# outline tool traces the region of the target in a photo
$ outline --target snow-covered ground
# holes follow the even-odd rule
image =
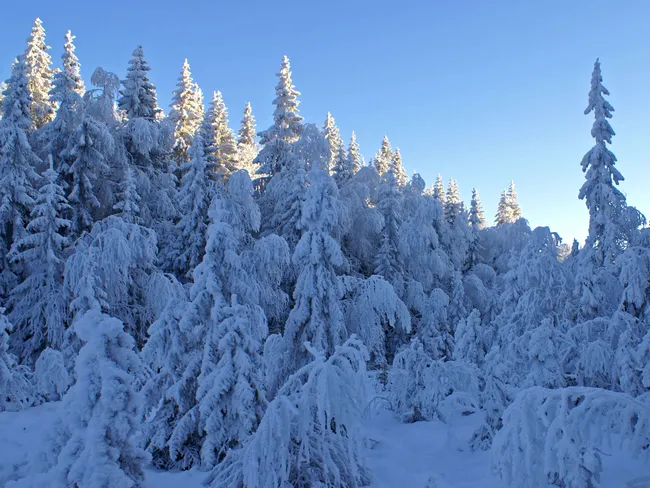
[[[368,414],[363,426],[367,449],[367,461],[376,478],[372,488],[425,488],[429,479],[433,476],[437,477],[437,484],[432,484],[429,488],[498,488],[502,485],[489,472],[489,452],[473,452],[467,448],[467,441],[476,426],[478,419],[474,416],[454,418],[447,424],[438,421],[409,424],[400,423],[386,408],[377,408]],[[0,412],[0,486],[4,486],[14,470],[26,461],[28,453],[39,448],[39,442],[47,426],[51,425],[60,403],[52,403],[18,412]],[[604,470],[602,480],[602,488],[650,488],[650,467],[617,450],[607,449],[603,458]],[[200,488],[206,473],[195,471],[173,473],[148,471],[148,485],[157,488]],[[526,481],[522,480],[521,488],[526,488]]]

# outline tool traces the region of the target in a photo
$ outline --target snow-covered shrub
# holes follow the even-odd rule
[[[599,448],[605,443],[617,442],[632,455],[650,458],[650,405],[623,394],[600,389],[577,387],[554,390],[535,387],[520,392],[504,414],[503,427],[494,440],[492,455],[492,466],[494,473],[509,487],[520,487],[522,480],[526,480],[526,486],[532,488],[546,488],[549,483],[567,488],[600,488],[601,457]]]
[[[34,394],[31,375],[31,371],[25,366],[19,365],[15,356],[8,351],[8,334],[11,330],[12,326],[4,314],[4,309],[0,307],[0,411],[9,410],[17,410],[32,405],[34,401]]]
[[[34,376],[37,392],[45,401],[56,401],[61,399],[70,386],[71,382],[70,376],[65,366],[63,354],[57,350],[46,348],[40,355],[36,362]]]
[[[413,422],[421,420],[444,419],[445,415],[441,408],[451,394],[455,397],[450,402],[473,410],[477,404],[478,390],[478,378],[475,366],[459,361],[446,361],[432,359],[425,351],[419,340],[414,339],[408,347],[402,349],[395,357],[392,367],[389,372],[388,382],[389,398],[394,410],[407,422]]]

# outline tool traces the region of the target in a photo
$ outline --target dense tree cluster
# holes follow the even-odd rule
[[[650,238],[643,215],[628,204],[618,185],[623,179],[610,148],[612,111],[597,60],[585,113],[594,113],[594,146],[581,161],[586,180],[579,193],[589,209],[589,235],[584,246],[560,254],[561,239],[547,227],[530,228],[519,205],[514,182],[502,193],[494,226],[489,226],[476,188],[467,207],[452,177],[446,189],[440,174],[430,189],[418,174],[408,177],[400,151],[384,136],[379,150],[366,166],[353,132],[347,147],[330,112],[322,128],[303,122],[288,57],[280,63],[272,126],[258,133],[250,104],[246,105],[238,133],[231,128],[222,94],[216,90],[207,108],[185,60],[168,116],[162,114],[142,46],[135,48],[123,79],[97,67],[86,90],[70,31],[66,35],[60,71],[53,69],[42,23],[36,20],[25,53],[17,56],[3,90],[0,152],[0,410],[19,409],[42,402],[61,400],[66,410],[47,445],[14,486],[122,487],[143,485],[145,467],[188,469],[195,466],[210,472],[206,482],[214,487],[365,486],[372,480],[362,454],[359,424],[373,375],[404,421],[444,418],[450,407],[475,412],[485,420],[472,439],[472,448],[495,449],[495,472],[512,486],[532,477],[567,487],[596,486],[601,458],[585,423],[630,439],[636,452],[647,451],[650,440]],[[527,442],[528,422],[547,437]]]

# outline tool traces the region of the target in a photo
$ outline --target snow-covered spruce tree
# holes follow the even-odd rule
[[[190,352],[192,358],[182,375],[197,378],[197,383],[189,382],[186,388],[195,389],[195,395],[185,407],[187,411],[179,413],[180,419],[176,422],[168,442],[170,462],[184,469],[204,461],[208,464],[216,462],[218,455],[211,449],[202,454],[201,447],[204,441],[216,445],[213,441],[220,433],[214,423],[222,415],[219,406],[212,401],[224,393],[220,389],[217,365],[222,358],[219,352],[220,333],[225,331],[218,325],[226,318],[223,312],[235,294],[243,305],[256,306],[260,293],[254,286],[255,282],[247,273],[239,253],[246,236],[259,228],[260,213],[252,197],[253,187],[246,172],[235,172],[229,179],[227,192],[221,192],[213,199],[209,212],[211,220],[203,259],[194,272],[194,282],[190,291],[190,302],[181,320],[180,329],[191,333],[191,341],[199,346]],[[226,403],[230,398],[226,395],[223,399]],[[250,327],[258,327],[257,322]]]
[[[32,486],[82,487],[143,487],[145,480],[144,468],[148,460],[148,454],[136,446],[135,437],[140,425],[141,400],[134,387],[134,382],[142,367],[141,359],[135,350],[135,340],[123,330],[122,322],[95,310],[89,310],[74,325],[77,334],[84,343],[76,363],[76,383],[64,397],[58,435],[53,445],[47,446],[53,466],[41,466],[41,473],[32,475]]]
[[[498,205],[497,213],[495,216],[495,225],[501,225],[507,223],[511,223],[515,221],[512,215],[511,209],[508,205],[506,190],[502,190],[500,198]]]
[[[147,73],[152,69],[144,58],[144,52],[142,46],[138,46],[133,52],[127,71],[126,79],[121,81],[123,88],[119,91],[120,97],[117,101],[118,108],[124,111],[128,120],[136,118],[154,119],[160,111],[157,103],[156,87],[151,83]]]
[[[4,92],[5,92],[7,88],[7,84],[5,81],[1,81],[3,82],[0,82],[0,121],[3,115],[3,111],[2,107],[4,98]]]
[[[7,254],[19,240],[26,235],[25,225],[29,217],[35,194],[34,186],[39,178],[35,169],[41,162],[32,149],[28,136],[32,122],[30,113],[31,97],[28,89],[23,56],[19,56],[13,64],[11,77],[8,81],[3,100],[3,117],[0,123],[0,200],[0,256],[2,260],[2,271],[0,275],[0,290],[4,298],[16,283],[16,273],[20,274],[21,270],[10,267],[7,261]]]
[[[450,224],[453,224],[456,219],[461,213],[463,210],[463,203],[461,199],[457,182],[454,178],[450,178],[443,207],[445,220]]]
[[[474,309],[466,318],[460,320],[456,327],[454,337],[455,346],[453,353],[454,360],[467,362],[471,364],[480,365],[485,354],[482,342],[481,318],[478,310]]]
[[[323,127],[323,134],[328,144],[330,154],[327,167],[331,174],[333,171],[340,153],[341,147],[343,143],[338,127],[337,127],[333,116],[328,111]]]
[[[101,204],[98,195],[98,188],[101,183],[101,179],[110,169],[108,161],[115,150],[115,143],[112,135],[105,125],[86,113],[83,117],[73,136],[69,139],[68,144],[62,155],[70,163],[69,172],[71,179],[71,187],[67,198],[72,208],[71,230],[77,236],[91,228],[96,218],[100,216]]]
[[[204,366],[201,371],[197,396],[201,400],[199,404],[200,426],[206,434],[201,451],[201,464],[203,468],[211,468],[221,461],[229,450],[240,446],[257,429],[266,405],[264,390],[262,368],[262,344],[268,333],[265,315],[259,306],[239,304],[236,295],[232,294],[230,305],[219,311],[221,320],[211,334],[210,342],[213,347],[207,348],[203,354],[213,356],[209,362],[204,358]]]
[[[401,210],[402,198],[398,186],[393,165],[388,167],[382,176],[382,181],[377,198],[377,205],[383,217],[384,221],[381,242],[377,255],[375,273],[382,276],[394,286],[400,296],[403,292],[403,264],[399,248],[399,232],[402,221],[401,216]]]
[[[11,309],[10,319],[15,324],[15,330],[12,336],[13,347],[23,363],[33,365],[38,355],[47,347],[60,348],[63,343],[66,318],[66,306],[62,292],[63,284],[63,267],[70,241],[67,232],[72,223],[64,217],[70,208],[58,181],[58,174],[51,167],[43,175],[43,181],[31,214],[31,219],[27,227],[27,234],[17,242],[9,257],[14,262],[18,262],[25,268],[25,279],[11,291],[9,298]]]
[[[243,169],[247,171],[252,179],[256,174],[259,166],[253,162],[259,151],[259,146],[257,142],[256,126],[250,102],[247,102],[239,131],[237,141],[237,165],[238,169]]]
[[[626,198],[616,187],[624,178],[615,166],[616,156],[607,148],[615,134],[607,119],[611,119],[614,109],[604,97],[610,93],[603,85],[599,59],[595,63],[592,75],[588,106],[585,110],[585,114],[594,113],[595,120],[591,132],[596,144],[583,158],[581,164],[586,180],[579,192],[579,198],[585,200],[590,215],[589,232],[585,248],[593,249],[597,265],[611,265],[631,241],[634,231],[642,223],[643,217],[637,210],[627,208]]]
[[[52,79],[54,72],[51,66],[51,58],[47,51],[51,48],[45,44],[45,32],[41,21],[38,17],[34,22],[30,36],[27,40],[27,46],[24,57],[25,67],[25,72],[28,82],[27,86],[31,97],[30,110],[33,127],[37,129],[54,119],[57,105],[49,96],[52,89]]]
[[[214,160],[215,169],[212,169],[220,175],[228,175],[234,171],[236,167],[236,155],[237,147],[233,132],[228,126],[228,113],[220,91],[215,91],[212,100],[201,127],[201,131],[203,135],[205,148],[209,158]]]
[[[142,219],[139,217],[140,209],[140,204],[141,198],[137,190],[137,182],[135,176],[135,172],[131,166],[127,166],[124,171],[123,179],[119,185],[120,192],[118,196],[118,201],[113,207],[119,217],[121,217],[125,222],[133,224],[140,224]]]
[[[521,207],[518,202],[518,195],[516,191],[514,181],[511,181],[508,188],[506,195],[506,204],[509,209],[509,215],[513,222],[517,220],[522,217]]]
[[[486,222],[482,205],[478,192],[475,188],[472,191],[472,197],[470,209],[470,213],[469,222],[472,227],[477,230],[482,230],[486,226]]]
[[[273,102],[274,107],[273,124],[266,130],[258,133],[263,148],[253,162],[259,165],[258,174],[265,175],[266,182],[281,170],[291,159],[286,155],[291,151],[290,145],[298,139],[303,131],[303,118],[299,115],[298,110],[300,92],[296,90],[292,83],[292,75],[288,57],[284,56],[281,66],[280,72],[276,74],[278,81],[275,89],[276,97]]]
[[[408,177],[406,172],[404,168],[400,150],[397,147],[394,153],[392,162],[392,166],[394,166],[394,171],[396,175],[396,179],[399,186],[402,187],[406,186],[408,181]]]
[[[384,136],[382,142],[381,148],[375,156],[374,159],[374,164],[377,171],[380,176],[382,176],[390,169],[391,163],[394,159],[394,155],[389,141],[387,136]]]
[[[197,87],[193,81],[188,61],[185,58],[182,68],[180,77],[173,95],[169,118],[174,126],[174,141],[173,148],[176,161],[179,166],[190,160],[189,152],[195,132],[199,129],[204,116],[203,99],[199,100],[197,94]]]
[[[9,334],[12,330],[12,326],[4,313],[4,309],[0,307],[0,392],[0,411],[13,410],[18,410],[24,408],[33,404],[34,398],[34,393],[31,378],[31,373],[28,367],[23,365],[19,365],[17,359],[8,349]]]
[[[85,93],[85,86],[80,74],[80,64],[74,52],[75,48],[73,42],[75,38],[68,30],[65,37],[64,52],[61,57],[63,66],[62,70],[55,73],[53,79],[53,86],[50,96],[59,105],[54,120],[42,128],[38,138],[43,146],[41,153],[52,157],[54,170],[65,180],[69,175],[69,163],[61,156],[74,134],[83,114],[83,97]],[[66,185],[72,182],[66,180]]]
[[[367,347],[369,352],[369,365],[373,368],[386,368],[393,357],[387,357],[386,350],[386,340],[387,330],[396,329],[405,335],[411,332],[411,318],[407,307],[396,294],[391,284],[376,275],[366,279],[356,279],[348,276],[343,278],[345,290],[343,303],[348,333],[357,335]]]
[[[93,72],[91,76],[91,83],[94,88],[87,89],[84,95],[83,99],[86,112],[99,121],[103,123],[112,130],[116,128],[118,124],[123,118],[123,112],[118,112],[116,101],[119,95],[120,79],[115,73],[109,72],[98,66]]]
[[[441,174],[438,174],[435,181],[432,194],[433,198],[437,200],[444,206],[446,200],[445,193],[444,182]]]
[[[345,183],[349,181],[354,174],[354,168],[351,161],[346,153],[344,142],[341,141],[331,169],[332,174],[339,188]]]
[[[340,210],[336,185],[326,172],[320,169],[312,169],[309,174],[309,185],[302,211],[301,224],[304,231],[293,255],[293,263],[299,273],[293,295],[295,304],[288,317],[282,339],[282,347],[284,354],[278,358],[269,357],[268,361],[280,363],[270,369],[276,380],[270,382],[272,393],[291,374],[309,362],[310,353],[304,348],[306,340],[328,357],[334,352],[335,347],[343,343],[347,335],[341,304],[342,289],[336,272],[345,265],[345,259],[334,236],[338,230]]]
[[[323,486],[358,488],[369,484],[371,480],[362,456],[359,429],[362,411],[366,403],[366,379],[365,362],[368,358],[365,346],[355,338],[351,338],[328,356],[306,342],[305,346],[313,359],[290,377],[269,405],[257,431],[243,448],[231,451],[224,461],[216,467],[205,481],[205,485],[222,488],[236,488],[249,487],[270,488],[290,486],[300,488]]]
[[[355,132],[353,131],[351,136],[350,141],[347,152],[348,162],[348,167],[352,169],[353,174],[356,174],[360,170],[363,165],[363,159],[360,150],[359,144],[357,143],[356,136]]]
[[[201,261],[205,252],[206,234],[209,219],[208,210],[215,192],[215,186],[212,177],[213,171],[208,166],[209,162],[205,151],[203,138],[201,134],[196,134],[190,152],[191,159],[183,165],[183,175],[179,195],[179,207],[181,214],[181,219],[176,225],[175,234],[176,240],[168,255],[168,259],[172,260],[170,268],[175,270],[180,278],[185,279],[190,278],[195,268]]]

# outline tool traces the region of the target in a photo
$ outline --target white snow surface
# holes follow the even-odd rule
[[[367,463],[374,476],[374,481],[370,488],[501,488],[497,479],[490,472],[488,451],[471,451],[467,446],[467,441],[480,422],[479,414],[467,416],[449,416],[447,423],[435,421],[406,424],[400,422],[382,399],[376,398],[367,412],[363,427]],[[61,402],[53,402],[21,411],[0,413],[0,486],[4,487],[12,478],[11,474],[25,462],[30,452],[37,450],[48,426],[53,424]],[[604,488],[650,488],[650,466],[613,447],[603,447],[603,471],[600,484]],[[159,488],[204,488],[202,483],[208,473],[196,470],[177,472],[147,470],[147,486]],[[526,488],[526,481],[522,480],[521,488]],[[437,482],[428,484],[433,476]]]

